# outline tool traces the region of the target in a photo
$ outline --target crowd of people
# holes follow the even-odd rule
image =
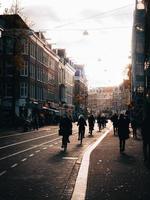
[[[111,118],[111,120],[113,124],[113,131],[115,136],[118,136],[119,139],[120,151],[122,154],[125,150],[125,145],[126,141],[130,136],[130,130],[132,130],[132,133],[133,139],[138,139],[138,133],[140,133],[141,138],[142,136],[143,146],[143,153],[144,163],[145,161],[146,165],[150,165],[150,133],[149,129],[150,115],[150,109],[147,109],[142,121],[138,122],[138,121],[135,116],[136,114],[134,111],[129,113],[130,112],[125,112],[127,113],[118,115],[117,114],[116,112]]]
[[[150,163],[150,134],[149,130],[150,114],[150,109],[147,109],[144,118],[139,122],[136,117],[136,113],[133,109],[132,112],[127,111],[119,114],[115,113],[109,117],[104,114],[105,113],[100,113],[96,116],[91,113],[88,117],[86,117],[82,114],[79,115],[77,120],[78,132],[78,140],[82,139],[81,138],[81,132],[84,139],[85,135],[85,127],[87,126],[89,130],[89,135],[92,136],[95,124],[97,123],[99,133],[101,129],[105,128],[108,121],[108,117],[110,119],[113,125],[113,132],[114,136],[118,136],[120,153],[123,154],[125,150],[126,146],[126,140],[131,137],[130,136],[130,132],[132,131],[132,135],[134,140],[138,139],[138,132],[140,132],[142,138],[143,144],[143,152],[144,162],[149,163]],[[33,130],[39,130],[37,129],[45,124],[42,117],[36,109],[33,109],[31,113],[28,118],[28,119],[23,115],[22,114],[22,119],[24,119],[23,128],[24,131],[28,131],[28,129]],[[63,136],[62,141],[62,147],[64,147],[64,141],[70,142],[69,137],[72,133],[72,121],[73,123],[72,117],[66,114],[66,113],[57,120],[58,125],[59,124],[61,135]]]
[[[93,131],[96,123],[96,121],[99,128],[99,131],[101,131],[101,129],[105,128],[108,121],[105,115],[104,114],[100,115],[100,114],[96,117],[92,114],[90,114],[87,118],[82,114],[80,114],[77,120],[76,126],[77,124],[78,128],[78,140],[81,140],[81,135],[84,139],[85,135],[85,128],[87,125],[89,132],[89,136],[91,136],[93,135]],[[70,135],[72,135],[72,125],[71,125],[73,121],[71,116],[70,116],[65,113],[61,118],[60,120],[59,127],[59,135],[63,136],[62,137],[62,146],[61,146],[66,152],[66,140],[68,144],[70,142],[69,139]]]
[[[150,109],[147,114],[139,125],[136,120],[132,115],[127,112],[119,114],[115,113],[111,116],[109,118],[111,121],[113,125],[113,132],[114,136],[117,136],[119,140],[119,149],[121,154],[125,154],[124,153],[126,146],[126,140],[131,137],[130,136],[131,131],[134,139],[138,139],[138,135],[137,133],[140,128],[141,137],[142,135],[143,147],[143,152],[144,162],[150,164],[150,135],[149,131],[150,113]],[[85,137],[85,127],[88,126],[89,130],[89,135],[92,135],[92,132],[97,121],[98,130],[101,131],[101,129],[105,128],[108,121],[108,119],[104,114],[100,114],[96,117],[92,114],[89,115],[87,119],[85,118],[83,114],[79,116],[77,121],[78,131],[78,139],[79,141],[81,137],[81,133],[83,130],[83,137]],[[66,114],[61,118],[59,125],[60,129],[62,133],[62,148],[64,145],[64,137],[69,143],[69,137],[72,133],[72,118]]]

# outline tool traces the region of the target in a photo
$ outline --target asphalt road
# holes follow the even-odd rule
[[[73,134],[70,138],[70,144],[68,144],[68,149],[66,153],[63,152],[61,148],[61,136],[58,136],[58,126],[50,126],[41,128],[37,131],[34,131],[22,133],[17,132],[1,134],[0,137],[0,200],[38,200],[53,199],[57,200],[63,199],[67,200],[71,199],[71,197],[80,165],[81,163],[82,157],[87,147],[94,142],[103,134],[105,130],[99,132],[96,124],[93,137],[88,136],[88,127],[86,130],[86,136],[83,141],[83,145],[81,146],[78,140],[77,131],[77,127],[74,123]]]

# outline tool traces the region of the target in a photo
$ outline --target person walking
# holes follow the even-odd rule
[[[39,119],[38,112],[37,111],[33,111],[32,116],[32,120],[33,130],[36,130],[34,129],[38,130],[39,126]]]
[[[102,122],[101,115],[100,113],[97,117],[97,122],[99,130],[100,133],[102,126]]]
[[[119,141],[120,153],[123,153],[125,150],[125,145],[126,139],[130,138],[129,137],[129,120],[124,114],[120,114],[120,116],[118,122],[118,131]]]
[[[62,146],[60,147],[64,148],[64,151],[66,151],[67,147],[67,143],[70,143],[69,138],[69,137],[72,133],[72,121],[68,115],[66,114],[64,114],[60,120],[59,127],[59,135],[62,135]]]
[[[94,130],[95,119],[92,113],[88,118],[89,130],[90,135],[92,135],[92,131]]]
[[[78,140],[82,139],[81,138],[81,132],[83,132],[83,139],[85,136],[85,126],[87,126],[86,120],[85,119],[83,115],[80,115],[77,123],[77,126],[79,126],[78,133]]]
[[[150,165],[150,124],[149,126],[150,120],[150,115],[146,115],[142,123],[141,129],[141,133],[143,142],[143,150],[144,162],[149,165]]]
[[[118,117],[117,113],[114,113],[114,115],[112,115],[111,120],[113,124],[113,129],[114,135],[115,137],[118,133]]]
[[[137,126],[138,128],[136,119],[131,119],[131,126],[133,133],[133,138],[136,139],[137,139]]]

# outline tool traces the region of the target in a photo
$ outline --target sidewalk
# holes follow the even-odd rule
[[[134,140],[133,138],[129,138],[126,142],[126,150],[124,155],[119,153],[119,142],[118,137],[114,136],[112,130],[94,150],[91,154],[87,185],[86,200],[150,200],[150,169],[146,168],[143,163],[142,146],[142,140]]]

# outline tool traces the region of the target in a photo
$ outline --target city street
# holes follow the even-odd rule
[[[70,138],[70,144],[68,144],[68,150],[65,154],[61,148],[61,136],[58,136],[58,126],[49,126],[41,128],[37,131],[34,131],[22,133],[6,133],[1,134],[0,141],[0,185],[1,191],[0,200],[25,200],[30,199],[34,200],[51,199],[70,199],[72,194],[75,182],[81,162],[82,157],[85,150],[89,145],[97,140],[99,136],[103,134],[105,130],[97,133],[98,129],[96,124],[93,137],[88,136],[88,127],[86,130],[86,136],[83,142],[83,144],[81,147],[79,140],[78,142],[77,127],[75,123],[73,129],[73,134]]]

